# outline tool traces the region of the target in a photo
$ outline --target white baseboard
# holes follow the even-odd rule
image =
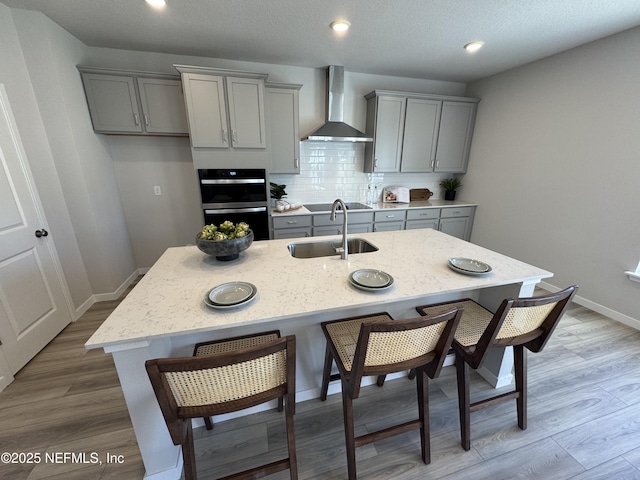
[[[587,308],[626,325],[640,331],[640,319],[636,319],[589,300],[576,294],[572,302]],[[561,290],[561,289],[546,282],[540,282],[539,286],[544,289],[554,293]]]
[[[74,311],[74,317],[73,321],[77,320],[93,306],[96,302],[110,301],[118,299],[122,294],[135,280],[138,276],[146,273],[150,268],[141,268],[134,271],[114,292],[108,293],[94,294],[90,297]]]

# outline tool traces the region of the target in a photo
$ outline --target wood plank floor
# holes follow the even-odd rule
[[[459,443],[455,373],[452,367],[445,367],[440,378],[430,383],[432,464],[421,463],[417,431],[359,448],[357,454],[359,479],[577,479],[640,479],[640,332],[581,307],[571,306],[543,353],[529,355],[529,428],[522,432],[516,425],[515,401],[472,414],[472,450],[464,453]],[[15,480],[55,479],[60,480],[142,479],[144,470],[112,359],[101,351],[85,351],[83,344],[116,306],[118,301],[95,304],[81,319],[70,325],[18,374],[15,381],[0,396],[0,451],[40,455],[40,464],[0,463],[0,478]],[[216,424],[213,431],[196,430],[199,479],[209,479],[285,456],[284,416],[275,410]],[[347,477],[340,395],[333,395],[325,402],[315,400],[299,403],[295,418],[300,479],[341,479]],[[387,382],[384,388],[366,387],[354,404],[357,434],[382,428],[394,422],[412,419],[417,414],[415,383],[404,378]],[[472,392],[479,396],[491,390],[481,378],[473,374]],[[121,463],[106,463],[107,453],[119,456]],[[284,471],[271,478],[289,478]],[[101,463],[94,463],[93,451]]]

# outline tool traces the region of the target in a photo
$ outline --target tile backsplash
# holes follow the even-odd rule
[[[337,197],[347,201],[369,202],[375,195],[380,201],[383,186],[404,186],[410,188],[427,188],[435,194],[432,198],[443,198],[444,192],[440,192],[439,181],[451,174],[431,173],[364,173],[364,143],[318,142],[305,141],[300,143],[300,174],[270,174],[270,181],[286,185],[287,200],[292,202],[321,203],[333,202]]]

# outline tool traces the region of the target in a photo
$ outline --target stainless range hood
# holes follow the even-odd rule
[[[328,95],[326,109],[326,123],[303,139],[303,140],[316,141],[350,142],[372,142],[374,139],[361,132],[343,121],[344,93],[344,67],[340,66],[329,66],[327,70],[327,81]]]

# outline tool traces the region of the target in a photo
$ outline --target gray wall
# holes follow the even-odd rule
[[[557,287],[579,284],[585,305],[596,308],[630,324],[640,325],[640,284],[629,281],[623,271],[634,270],[640,258],[640,89],[638,85],[640,77],[640,28],[628,31],[469,85],[466,94],[481,97],[468,172],[464,179],[463,195],[479,203],[472,238],[473,242],[552,271],[556,274],[547,282]]]

